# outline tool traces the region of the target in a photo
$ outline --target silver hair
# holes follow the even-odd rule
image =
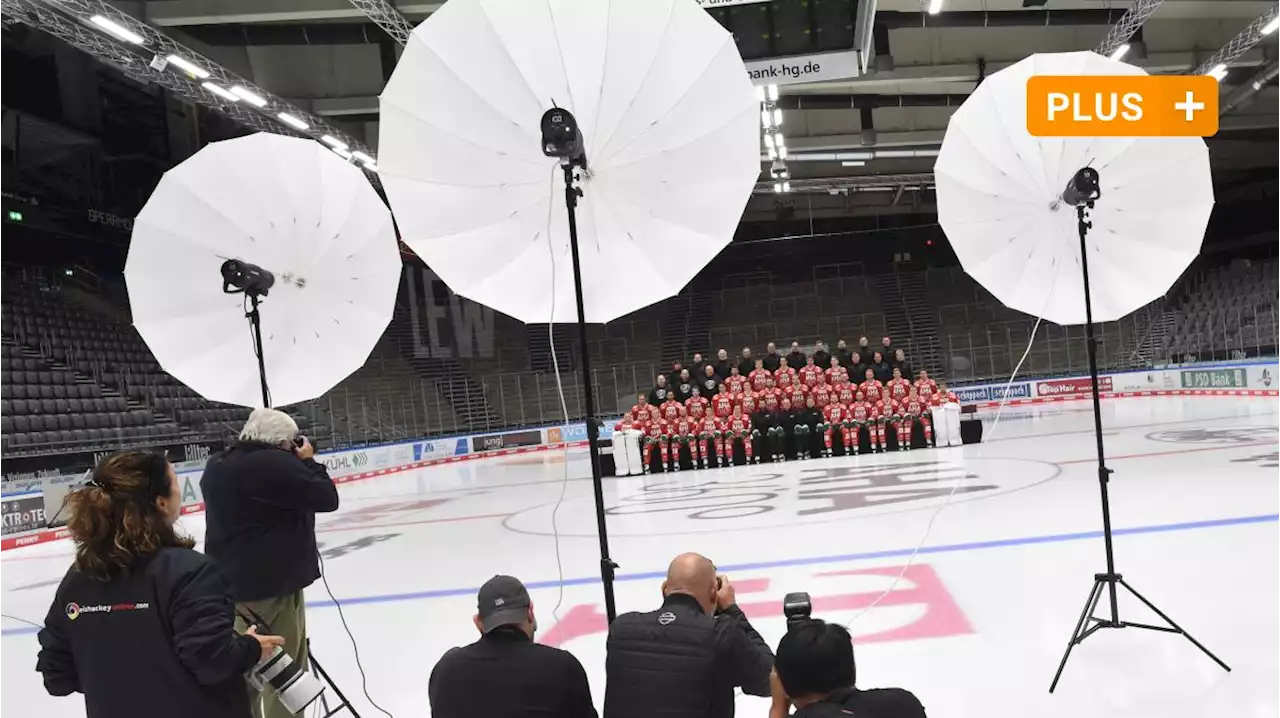
[[[240,440],[268,443],[273,445],[291,441],[299,434],[299,428],[294,419],[286,413],[278,410],[267,408],[259,408],[252,411],[239,436]]]

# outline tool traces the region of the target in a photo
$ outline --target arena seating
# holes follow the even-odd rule
[[[1277,261],[1272,259],[1263,262],[1237,261],[1228,265],[1214,268],[1193,279],[1185,301],[1169,313],[1168,327],[1160,345],[1159,358],[1174,361],[1184,360],[1188,356],[1198,359],[1225,359],[1274,352],[1277,342],[1277,298],[1280,282],[1277,278]]]

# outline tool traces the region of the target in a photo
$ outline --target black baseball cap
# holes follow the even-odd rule
[[[527,620],[531,600],[525,586],[516,577],[497,575],[484,583],[477,595],[478,611],[484,634],[504,625],[521,624]]]

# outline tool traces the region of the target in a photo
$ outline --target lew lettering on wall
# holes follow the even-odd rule
[[[865,463],[805,468],[782,473],[765,466],[694,482],[653,478],[650,483],[622,493],[607,510],[610,534],[637,536],[755,530],[928,509],[942,504],[955,487],[954,503],[1004,494],[1053,479],[1061,471],[1056,465],[1027,459],[969,458],[962,464],[938,460],[902,462],[898,456],[864,457]],[[594,519],[589,496],[566,500],[557,516],[560,535],[595,536]],[[508,530],[548,536],[553,502],[512,515],[503,521]]]
[[[494,354],[494,310],[456,295],[430,269],[406,266],[402,275],[408,291],[414,357],[420,358],[491,358]]]

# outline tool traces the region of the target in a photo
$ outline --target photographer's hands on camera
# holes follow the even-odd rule
[[[300,436],[301,444],[295,444],[294,453],[301,459],[310,459],[314,457],[315,451],[308,437],[304,436]]]
[[[736,592],[727,576],[718,573],[717,578],[716,603],[718,612],[722,612],[736,604]]]
[[[259,635],[256,626],[250,626],[244,635],[248,636],[256,640],[259,645],[260,651],[259,662],[266,661],[274,652],[277,647],[283,648],[285,641],[282,637],[270,635]]]

